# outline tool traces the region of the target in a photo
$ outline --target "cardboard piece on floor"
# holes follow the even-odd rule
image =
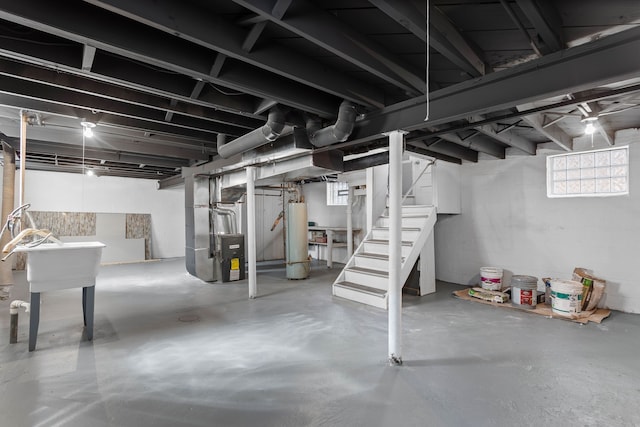
[[[513,306],[511,302],[505,303],[498,303],[487,301],[472,297],[468,295],[468,288],[463,289],[452,292],[454,296],[461,299],[489,305],[502,308],[513,309],[534,314],[566,320],[568,320],[579,323],[587,323],[589,322],[600,323],[611,314],[611,310],[599,308],[594,311],[580,313],[577,318],[571,318],[558,315],[553,312],[550,305],[544,304],[537,305],[535,309],[525,309]]]

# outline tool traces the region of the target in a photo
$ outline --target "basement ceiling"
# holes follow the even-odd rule
[[[640,127],[640,3],[636,0],[534,0],[498,1],[446,0],[430,2],[428,32],[426,1],[403,0],[99,0],[54,2],[41,0],[0,1],[0,130],[2,139],[18,148],[21,111],[28,117],[26,168],[77,173],[90,168],[99,174],[175,181],[183,168],[217,159],[216,137],[221,132],[231,140],[265,124],[267,111],[276,105],[291,111],[320,117],[327,125],[334,122],[342,99],[357,105],[358,119],[349,140],[336,145],[345,155],[364,152],[387,144],[382,133],[397,129],[407,130],[407,149],[453,162],[476,162],[488,158],[503,158],[509,153],[536,155],[538,145],[550,143],[564,150],[573,150],[573,141],[584,134],[584,118],[597,118],[596,144],[615,145],[619,131]],[[82,138],[82,120],[96,123],[93,138]]]

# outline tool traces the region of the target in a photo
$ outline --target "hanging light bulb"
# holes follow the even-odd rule
[[[584,133],[587,135],[592,135],[596,131],[595,122],[597,121],[597,117],[587,117],[581,120],[585,125]]]
[[[593,125],[594,124],[590,122],[585,126],[584,132],[588,135],[592,135],[595,131],[595,126]]]
[[[81,124],[83,127],[83,134],[84,136],[89,138],[93,136],[94,134],[92,129],[97,125],[94,122],[82,121]]]

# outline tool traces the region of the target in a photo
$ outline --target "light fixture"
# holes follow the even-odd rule
[[[91,137],[94,135],[92,130],[96,125],[95,123],[87,121],[82,121],[81,124],[83,127],[83,135],[86,137]]]
[[[93,169],[87,169],[86,171],[86,175],[89,176],[95,176],[95,173]]]
[[[597,117],[588,117],[582,120],[586,125],[585,126],[584,133],[587,135],[593,135],[596,129],[594,124],[597,120]]]

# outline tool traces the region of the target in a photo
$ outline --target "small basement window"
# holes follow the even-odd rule
[[[592,197],[625,195],[629,193],[629,156],[628,146],[547,156],[547,196],[551,198],[562,197]]]
[[[327,206],[347,205],[348,197],[348,182],[327,182],[326,184]]]

